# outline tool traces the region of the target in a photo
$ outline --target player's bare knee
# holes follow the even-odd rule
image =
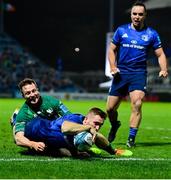
[[[141,109],[142,104],[142,100],[141,99],[137,99],[137,100],[133,102],[133,109],[137,111],[140,111]]]
[[[117,110],[113,108],[110,108],[106,109],[107,114],[109,115],[113,115],[113,117],[116,113],[117,115]]]

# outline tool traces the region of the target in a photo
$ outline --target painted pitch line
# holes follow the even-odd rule
[[[154,130],[167,131],[171,131],[171,128],[159,128],[155,127],[157,128],[151,127],[144,127],[144,129],[150,130]]]
[[[75,159],[67,158],[53,158],[45,159],[41,159],[35,158],[37,159],[29,158],[0,158],[0,162],[12,162],[16,161],[14,162],[21,161],[25,162],[27,161],[42,162],[48,162],[63,161],[70,161]],[[95,160],[110,161],[171,161],[171,158],[148,158],[150,159],[142,158],[105,158],[101,157],[103,158],[91,158],[91,160]]]
[[[0,158],[0,162],[8,162],[12,161],[10,162],[15,161],[33,161],[42,162],[46,162],[61,161],[69,161],[72,159],[66,158],[54,158],[50,159],[52,158],[48,159],[42,159],[34,158],[36,159],[32,158]]]
[[[107,161],[171,161],[171,158],[165,158],[167,159],[163,158],[148,158],[150,159],[142,158],[114,158],[116,159],[110,158],[106,158],[102,160]]]

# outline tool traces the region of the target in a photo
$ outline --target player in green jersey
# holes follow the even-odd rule
[[[45,149],[45,143],[43,142],[39,142],[31,141],[27,138],[24,135],[24,131],[26,123],[30,121],[34,118],[38,116],[45,118],[49,120],[53,120],[60,116],[66,115],[71,113],[61,101],[53,97],[49,96],[40,95],[36,82],[32,79],[28,78],[23,79],[18,85],[23,97],[26,101],[20,109],[16,114],[17,114],[16,118],[11,119],[16,121],[11,123],[13,126],[13,133],[15,141],[18,146],[21,146],[28,147],[35,150],[35,151],[39,151],[43,152]]]

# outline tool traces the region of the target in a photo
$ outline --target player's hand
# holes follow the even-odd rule
[[[115,76],[115,75],[119,73],[121,71],[117,68],[115,68],[111,70],[111,74],[114,78]]]
[[[90,128],[90,132],[92,135],[92,141],[95,142],[95,139],[97,134],[97,130],[93,127]]]
[[[36,142],[32,141],[32,149],[33,147],[36,151],[40,151],[41,152],[45,150],[46,145],[42,142]]]
[[[165,70],[161,70],[159,73],[159,77],[164,77],[165,79],[168,75],[168,72]]]

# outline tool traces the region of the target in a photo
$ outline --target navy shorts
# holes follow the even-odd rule
[[[147,76],[144,72],[143,74],[139,73],[141,74],[119,74],[119,76],[113,78],[112,84],[109,90],[109,95],[112,96],[124,96],[128,95],[129,92],[136,90],[140,90],[146,92],[146,84]]]

